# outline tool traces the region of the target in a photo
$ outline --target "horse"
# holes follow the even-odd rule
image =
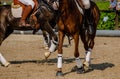
[[[40,28],[42,31],[46,31],[51,37],[52,43],[49,49],[49,51],[50,53],[55,51],[56,47],[57,47],[58,39],[57,35],[55,33],[52,28],[53,27],[54,27],[56,23],[57,15],[58,15],[56,10],[52,10],[54,9],[50,8],[50,5],[46,4],[43,0],[38,0],[40,1],[39,4],[39,5],[35,12],[30,15],[27,19],[27,22],[30,23],[31,27],[25,27],[27,26],[21,27],[19,27],[19,24],[20,18],[17,18],[12,15],[11,9],[11,5],[6,5],[0,6],[0,46],[4,40],[12,33],[13,33],[14,30],[33,30],[33,33],[36,33]],[[1,64],[5,65],[4,63]],[[54,0],[56,1],[58,0]]]
[[[80,11],[78,5],[77,0],[60,0],[59,3],[59,9],[61,14],[59,18],[58,23],[57,23],[59,27],[58,34],[58,40],[59,38],[58,46],[58,50],[57,65],[57,69],[56,76],[62,76],[64,75],[62,71],[62,58],[63,60],[62,56],[63,52],[62,47],[64,40],[64,36],[67,34],[73,37],[75,46],[74,53],[76,64],[76,66],[71,70],[74,71],[75,71],[80,74],[83,73],[87,72],[87,71],[91,70],[90,63],[90,55],[94,46],[94,40],[96,32],[96,28],[99,21],[100,16],[100,12],[99,9],[95,3],[91,1],[90,3],[91,5],[91,11],[94,16],[92,16],[93,21],[93,25],[91,26],[92,32],[90,32],[89,26],[90,26],[85,20],[84,16]],[[84,45],[84,49],[86,50],[85,62],[84,60],[83,65],[79,57],[79,52],[78,48],[79,42],[79,37],[81,37],[81,39]]]

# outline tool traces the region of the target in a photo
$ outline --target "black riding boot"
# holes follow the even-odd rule
[[[88,23],[88,24],[92,24],[93,22],[93,15],[91,9],[85,9],[85,13],[86,19]]]
[[[92,9],[85,9],[85,14],[84,12],[85,16],[85,22],[87,25],[89,29],[89,33],[92,34],[93,34],[94,30],[93,29],[93,25],[94,21],[93,18],[94,20],[93,14],[91,10]]]

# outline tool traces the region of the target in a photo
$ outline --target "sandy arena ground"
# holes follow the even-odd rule
[[[71,72],[71,70],[75,65],[74,57],[73,53],[74,49],[74,42],[72,39],[72,46],[68,47],[67,46],[68,42],[67,39],[65,39],[63,47],[64,54],[63,55],[64,61],[63,66],[63,70],[64,76],[62,77],[57,77],[55,76],[57,67],[56,68],[57,56],[57,51],[51,55],[48,61],[49,62],[45,62],[44,56],[44,52],[48,50],[43,49],[43,40],[41,35],[18,35],[12,34],[5,40],[0,48],[0,50],[4,56],[11,64],[8,68],[6,68],[0,65],[0,79],[120,79],[120,37],[96,37],[95,40],[95,46],[92,52],[93,52],[91,57],[92,59],[92,66],[94,69],[93,71],[83,74],[78,74],[75,72]],[[80,40],[79,48],[81,61],[83,62],[84,60],[84,54],[85,56],[83,45]]]

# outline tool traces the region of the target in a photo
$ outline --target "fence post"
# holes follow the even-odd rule
[[[114,29],[119,29],[119,17],[118,12],[116,12],[115,21],[115,25]]]

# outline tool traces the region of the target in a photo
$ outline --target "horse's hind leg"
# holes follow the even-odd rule
[[[3,66],[8,67],[9,63],[10,64],[4,57],[0,52],[0,61]]]
[[[1,53],[0,51],[0,61],[3,66],[8,67],[9,63],[10,64],[4,57]],[[6,32],[2,31],[0,33],[0,47],[2,43],[5,38],[5,33]],[[0,30],[2,30],[1,27]]]
[[[3,66],[8,67],[8,66],[10,63],[4,58],[4,56],[1,54],[1,52],[0,52],[0,61]],[[0,32],[0,47],[3,41],[5,36],[5,33],[3,34],[2,31]],[[1,29],[0,29],[1,30]]]
[[[4,12],[2,13],[1,11],[0,16],[0,47],[3,41],[8,35],[6,31],[6,22]],[[1,53],[0,51],[0,61],[3,66],[7,67],[10,63],[5,59]],[[4,16],[3,17],[3,15],[4,15]]]

